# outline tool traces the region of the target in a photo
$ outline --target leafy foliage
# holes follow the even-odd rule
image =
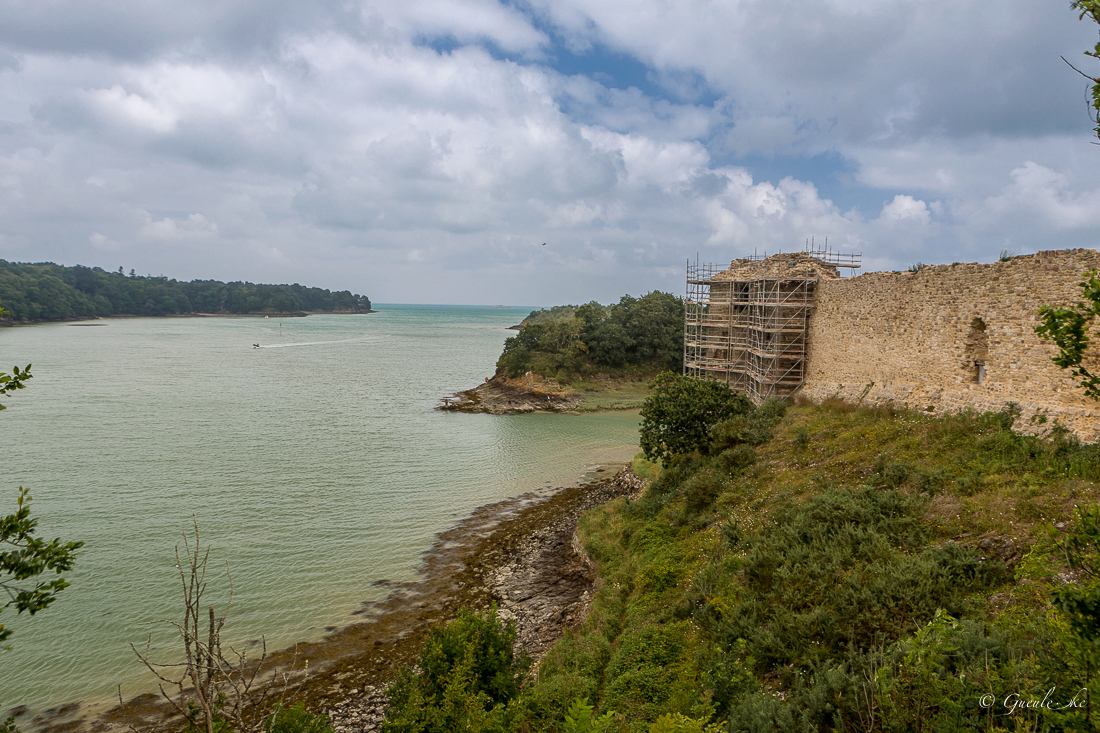
[[[747,639],[749,652],[763,671],[786,665],[804,667],[851,650],[866,649],[879,639],[896,639],[945,607],[959,613],[964,595],[994,586],[1006,579],[1002,564],[981,561],[976,552],[953,544],[926,548],[927,532],[920,522],[921,505],[892,490],[867,487],[853,491],[837,488],[781,512],[769,529],[745,542],[744,582],[738,602],[725,611],[705,606],[696,613],[697,620],[710,624],[717,636],[729,641]]]
[[[60,574],[71,569],[75,561],[77,551],[84,542],[62,542],[59,538],[47,541],[35,535],[38,519],[32,517],[30,511],[31,496],[20,486],[16,512],[0,518],[0,545],[4,550],[0,555],[0,586],[8,596],[7,602],[0,606],[0,610],[13,605],[19,613],[26,611],[30,616],[44,609],[55,600],[57,593],[70,585],[62,577],[50,581],[38,581],[29,587],[22,583],[49,572]],[[12,632],[0,624],[0,643],[9,638]]]
[[[194,313],[289,313],[307,311],[364,312],[370,311],[370,298],[345,291],[336,292],[297,285],[267,285],[242,282],[225,283],[213,280],[182,282],[164,277],[124,275],[121,268],[116,272],[107,272],[100,268],[66,267],[50,263],[12,263],[0,259],[0,298],[11,312],[10,317],[16,320],[35,321],[110,315],[136,315],[149,316]]]
[[[790,406],[782,423],[780,406],[767,404],[714,426],[706,449],[684,453],[657,471],[639,500],[621,499],[582,516],[578,534],[603,579],[583,629],[567,636],[542,660],[538,681],[525,687],[513,705],[524,711],[519,730],[558,732],[570,704],[583,697],[604,714],[615,711],[619,730],[827,731],[1092,730],[1096,721],[1083,692],[1099,667],[1066,613],[1051,601],[1054,588],[1088,588],[1090,567],[1100,568],[1100,509],[1095,523],[1077,518],[1067,543],[1055,539],[1076,505],[1100,499],[1100,446],[1081,445],[1055,425],[1044,438],[1014,434],[1012,413],[956,414],[935,418],[901,410],[859,409],[846,405]],[[1014,582],[1005,559],[1022,554]],[[1054,687],[1052,708],[1035,705]],[[1094,607],[1077,606],[1087,624]],[[1030,700],[1031,708],[1007,706]]]
[[[562,733],[606,733],[615,720],[613,713],[605,713],[597,716],[586,698],[576,700],[570,707],[566,714],[564,724],[562,728]]]
[[[1090,104],[1092,120],[1098,125],[1093,129],[1100,139],[1100,76],[1092,76],[1073,67],[1077,72],[1093,83],[1090,90],[1091,98]],[[1071,5],[1072,9],[1079,11],[1079,19],[1082,20],[1088,17],[1100,26],[1100,0],[1072,0]],[[1092,51],[1085,51],[1084,55],[1100,60],[1100,41]]]
[[[47,572],[61,573],[70,570],[75,560],[76,550],[83,546],[84,542],[70,542],[62,544],[59,538],[48,542],[34,535],[38,520],[31,517],[30,508],[31,496],[20,486],[16,512],[0,518],[0,583],[0,587],[8,596],[7,602],[0,606],[0,610],[14,605],[18,614],[25,611],[31,616],[54,602],[57,593],[70,585],[61,577],[51,581],[38,581],[28,588],[23,582]],[[24,382],[32,377],[29,364],[24,370],[14,367],[11,374],[0,372],[0,395],[25,387]],[[0,624],[0,643],[9,638],[12,632]],[[0,317],[7,312],[0,307]]]
[[[646,401],[641,411],[640,444],[646,458],[652,461],[660,460],[667,466],[674,456],[690,453],[695,450],[708,451],[711,445],[712,433],[718,424],[733,417],[746,415],[754,411],[751,401],[743,395],[732,392],[725,385],[711,381],[694,379],[666,371],[656,377],[651,384],[655,391]]]
[[[1079,582],[1058,586],[1051,591],[1052,603],[1061,613],[1066,622],[1069,635],[1068,647],[1077,665],[1084,670],[1086,686],[1091,682],[1091,678],[1100,668],[1100,507],[1078,507],[1074,529],[1066,539],[1064,550],[1068,566],[1080,574]],[[1091,721],[1091,707],[1085,710],[1086,719]]]
[[[520,682],[529,664],[528,658],[513,653],[516,631],[512,624],[502,625],[497,618],[495,606],[481,614],[462,609],[457,619],[430,632],[419,657],[417,673],[407,669],[399,674],[392,688],[382,729],[384,733],[447,732],[458,730],[503,730],[513,715],[507,704],[518,695]]]
[[[517,335],[507,339],[497,367],[512,378],[531,370],[549,377],[559,374],[586,374],[599,370],[616,369],[639,365],[655,365],[656,369],[681,368],[683,347],[683,305],[681,299],[666,293],[655,291],[640,298],[624,295],[617,304],[606,306],[593,302],[579,306],[561,306],[533,313]]]
[[[545,323],[556,320],[562,320],[572,318],[577,310],[577,306],[573,305],[562,305],[534,310],[522,321],[521,326],[531,325],[541,323]]]
[[[291,707],[280,707],[269,717],[265,729],[265,733],[333,733],[333,727],[328,717],[324,715],[315,715],[308,712],[305,708],[305,704],[301,702]]]
[[[0,372],[0,395],[4,395],[12,391],[25,388],[25,382],[34,376],[30,373],[31,366],[29,363],[26,368],[20,370],[18,366],[13,367],[11,374]],[[4,405],[0,404],[0,410],[5,409]],[[4,315],[4,311],[0,309],[0,315]]]
[[[1085,274],[1085,280],[1079,283],[1084,300],[1070,307],[1041,306],[1039,310],[1041,324],[1034,329],[1044,339],[1053,340],[1060,352],[1051,360],[1062,369],[1070,369],[1087,395],[1100,401],[1100,375],[1093,374],[1084,364],[1085,353],[1089,345],[1089,330],[1094,320],[1100,317],[1100,273],[1093,271]]]
[[[707,720],[702,718],[692,718],[679,713],[666,713],[658,718],[649,729],[649,733],[720,733],[724,727],[719,724],[709,724]]]

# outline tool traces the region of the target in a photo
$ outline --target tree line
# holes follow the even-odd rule
[[[684,308],[682,299],[667,293],[655,291],[639,298],[625,295],[615,304],[604,306],[594,301],[580,306],[558,306],[552,309],[532,312],[517,335],[506,340],[504,350],[497,363],[497,368],[513,378],[531,370],[546,376],[585,374],[595,371],[646,369],[657,371],[682,369]]]
[[[332,292],[326,289],[298,285],[276,285],[208,280],[179,281],[162,276],[125,275],[121,267],[117,272],[109,272],[97,267],[63,266],[52,263],[14,263],[0,260],[0,298],[9,312],[8,319],[19,321],[44,321],[112,315],[154,316],[199,313],[235,314],[256,313],[294,313],[308,311],[363,313],[370,311],[371,303],[368,297],[346,291]]]

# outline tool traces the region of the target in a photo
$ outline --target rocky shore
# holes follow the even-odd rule
[[[597,577],[576,536],[577,520],[582,512],[622,495],[639,496],[646,482],[621,465],[599,468],[595,480],[585,484],[521,496],[481,508],[454,527],[438,535],[423,564],[417,580],[409,583],[375,582],[391,591],[385,600],[364,605],[358,613],[365,620],[331,632],[320,642],[302,643],[268,656],[263,668],[287,673],[293,682],[287,702],[304,701],[311,711],[328,713],[338,733],[366,733],[378,730],[384,713],[386,686],[398,669],[415,662],[427,630],[454,617],[461,607],[483,609],[496,602],[500,618],[511,620],[518,630],[517,645],[538,661],[567,628],[583,623]],[[55,711],[34,721],[32,727],[39,733],[105,733],[123,728],[145,731],[178,731],[180,722],[157,696],[147,692],[88,720]]]
[[[579,626],[586,618],[596,578],[595,569],[581,546],[577,532],[577,521],[581,513],[621,495],[638,496],[644,488],[645,481],[625,467],[611,479],[592,485],[571,501],[565,503],[526,532],[504,534],[510,540],[498,549],[484,569],[483,580],[487,598],[497,603],[499,616],[514,623],[518,632],[517,647],[526,651],[537,663],[568,627]],[[365,685],[350,691],[346,697],[327,708],[337,733],[370,733],[380,729],[386,698],[384,685]],[[539,516],[543,512],[528,512]]]
[[[576,409],[581,400],[580,396],[541,376],[529,372],[521,378],[510,379],[498,373],[476,388],[459,392],[442,400],[439,410],[471,413],[514,414],[537,412],[568,412]]]

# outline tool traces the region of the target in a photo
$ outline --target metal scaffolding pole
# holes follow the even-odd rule
[[[835,278],[839,268],[859,268],[860,256],[808,248],[806,252],[769,257],[757,256],[733,261],[728,269],[712,264],[688,263],[685,311],[684,375],[723,382],[732,389],[745,393],[757,404],[771,397],[787,398],[804,382],[809,317],[813,307],[816,287],[823,273]]]

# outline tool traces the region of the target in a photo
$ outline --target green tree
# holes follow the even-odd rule
[[[1092,271],[1084,274],[1085,280],[1079,283],[1082,290],[1083,300],[1069,307],[1040,306],[1039,314],[1042,323],[1034,329],[1041,338],[1054,341],[1060,352],[1051,359],[1054,363],[1064,369],[1069,368],[1089,397],[1100,401],[1100,375],[1093,374],[1084,364],[1085,353],[1089,345],[1089,331],[1094,320],[1100,318],[1100,272]]]
[[[1091,76],[1066,61],[1073,69],[1092,82],[1091,91],[1090,114],[1092,119],[1096,124],[1094,131],[1100,139],[1100,76]],[[1072,0],[1071,5],[1072,9],[1079,11],[1079,19],[1084,20],[1086,16],[1100,26],[1100,0]],[[1100,60],[1100,42],[1098,42],[1093,50],[1082,52],[1087,56]]]
[[[666,466],[674,456],[689,453],[697,449],[704,452],[709,451],[713,428],[727,419],[754,411],[753,405],[746,396],[734,392],[721,383],[695,379],[666,371],[658,376],[649,384],[655,391],[645,402],[642,409],[641,446],[648,460],[661,460]]]

